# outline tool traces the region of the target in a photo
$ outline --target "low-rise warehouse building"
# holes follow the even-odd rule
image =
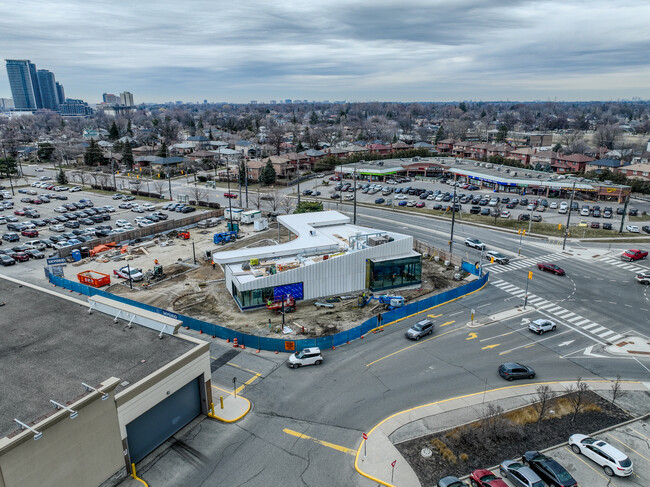
[[[0,366],[3,371],[0,398],[0,487],[17,487],[37,485],[108,485],[127,475],[132,462],[138,462],[196,417],[207,413],[211,398],[209,343],[191,337],[178,335],[179,320],[131,307],[107,298],[89,298],[90,303],[46,290],[41,290],[0,277],[0,293],[3,303],[0,325]]]
[[[400,287],[420,285],[421,281],[421,255],[413,250],[413,236],[371,229],[350,224],[350,218],[336,211],[320,212],[278,216],[278,223],[297,237],[283,244],[218,252],[213,252],[213,261],[224,266],[226,287],[242,310],[264,306],[270,300],[276,300],[289,295],[296,300],[316,299],[326,296],[346,294],[368,289],[373,292]]]

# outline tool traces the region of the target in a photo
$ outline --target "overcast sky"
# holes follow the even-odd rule
[[[22,0],[0,4],[0,51],[7,59],[30,59],[40,69],[50,69],[65,88],[66,96],[97,103],[103,93],[133,92],[136,103],[184,100],[247,102],[289,99],[371,101],[530,100],[612,100],[636,97],[650,100],[650,0],[399,0],[275,0],[204,1],[200,0],[138,0],[132,1]],[[11,97],[5,69],[0,78],[0,97]]]

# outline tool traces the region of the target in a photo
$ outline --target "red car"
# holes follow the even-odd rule
[[[544,271],[551,272],[557,275],[561,276],[565,275],[565,271],[563,269],[556,265],[551,263],[538,263],[537,265],[538,269]]]
[[[29,259],[29,255],[23,252],[15,252],[10,255],[10,257],[17,261],[22,262],[28,261]]]
[[[225,193],[224,196],[226,198],[236,198],[238,197],[237,194],[233,193]]]
[[[649,252],[645,251],[636,249],[631,249],[624,252],[621,256],[621,260],[628,261],[639,260],[647,258]]]
[[[477,487],[508,487],[508,485],[499,477],[493,474],[490,470],[479,469],[472,472],[469,478],[472,486]]]
[[[21,232],[22,235],[28,237],[37,237],[39,236],[39,232],[37,230],[31,229],[26,229]]]
[[[419,202],[415,205],[417,209],[418,208],[421,208],[425,207],[425,203],[423,202]]]
[[[14,212],[14,214],[20,216],[24,216],[25,214],[25,210],[23,209],[16,209]]]

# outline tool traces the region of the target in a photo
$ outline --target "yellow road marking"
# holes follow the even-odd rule
[[[427,317],[432,318],[436,318],[442,316],[442,314],[440,314],[434,315],[430,314],[428,315],[427,316]]]
[[[501,352],[500,351],[499,355],[504,355],[509,353],[513,350],[509,350]]]
[[[261,375],[260,373],[244,367],[238,365],[231,362],[228,362],[226,365],[232,366],[246,371],[252,374],[257,375]]]
[[[211,385],[211,387],[217,390],[224,392],[228,394],[233,395],[233,392],[227,390],[214,385]]]
[[[650,459],[641,454],[631,447],[625,443],[620,440],[619,440],[610,434],[606,435],[619,443],[623,445],[630,450],[636,453],[637,455],[650,462]]]
[[[501,344],[490,344],[492,345],[488,345],[484,347],[482,347],[482,350],[491,349],[499,346]]]
[[[532,343],[532,344],[527,345],[522,348],[530,348],[536,345],[534,344],[536,343]]]
[[[573,451],[570,447],[563,447],[566,449],[589,468],[592,470],[599,476],[608,482],[607,486],[608,485],[616,486],[616,484],[612,481],[610,477],[606,477],[591,465],[585,461],[582,457],[574,452]]]
[[[470,332],[467,337],[466,340],[471,340],[477,338],[478,334],[473,332]]]
[[[455,323],[455,319],[454,321],[450,321],[443,324],[439,325],[441,327],[449,325]]]
[[[245,387],[249,385],[261,376],[261,374],[256,374],[256,375],[252,377],[242,385],[241,386],[237,388],[237,393],[240,393]]]
[[[365,365],[368,367],[375,364],[385,359],[389,358],[402,352],[410,349],[423,343],[434,339],[439,338],[447,334],[448,334],[453,332],[457,330],[451,330],[431,337],[424,340],[419,341],[412,345],[404,348],[385,356],[378,359]]]
[[[326,447],[331,448],[344,453],[355,456],[357,452],[357,450],[352,449],[325,441],[317,439],[301,433],[286,428],[282,430],[284,433],[303,439],[307,439]]]
[[[629,428],[637,434],[644,438],[645,438],[645,439],[650,441],[650,438],[649,438],[636,430],[633,428]]]

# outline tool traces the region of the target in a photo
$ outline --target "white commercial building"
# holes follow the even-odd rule
[[[242,310],[266,305],[267,301],[290,295],[296,300],[320,298],[326,296],[346,294],[368,289],[374,292],[399,287],[419,285],[421,281],[421,255],[413,250],[413,236],[377,230],[350,224],[350,218],[336,211],[321,212],[279,216],[278,223],[297,236],[289,242],[275,245],[212,253],[214,262],[223,265],[227,289],[235,299]]]

